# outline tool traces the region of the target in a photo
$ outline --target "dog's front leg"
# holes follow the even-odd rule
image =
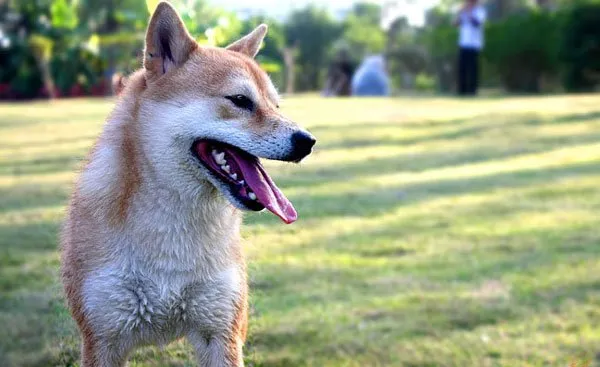
[[[81,355],[81,367],[121,367],[126,365],[127,355],[129,354],[130,348],[126,348],[127,343],[121,342],[114,344],[88,336],[83,336]]]
[[[243,343],[240,337],[236,335],[215,335],[207,336],[199,332],[189,334],[188,339],[194,347],[198,358],[198,363],[200,367],[243,367],[244,365],[242,349]]]

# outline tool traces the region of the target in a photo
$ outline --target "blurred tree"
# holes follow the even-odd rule
[[[288,47],[286,46],[283,51],[283,55],[285,68],[285,93],[290,94],[295,93],[296,69],[296,55],[298,51],[296,47]]]
[[[68,30],[72,30],[76,28],[79,22],[75,6],[65,0],[54,0],[51,4],[50,8],[51,20],[51,24],[53,27],[66,29]]]
[[[560,54],[561,60],[565,67],[564,78],[564,86],[569,91],[580,92],[593,91],[596,87],[600,85],[600,1],[581,1],[580,4],[575,4],[567,11]]]
[[[427,48],[422,35],[430,29],[436,29],[433,27],[424,29],[420,29],[411,25],[406,17],[399,17],[391,25],[387,33],[387,41],[386,52],[388,68],[394,85],[403,88],[412,89],[415,85],[417,75],[424,73],[430,68],[430,61],[428,55]]]
[[[453,90],[455,83],[457,52],[458,31],[453,25],[454,15],[445,4],[431,9],[425,15],[426,26],[419,35],[419,39],[426,49],[428,56],[428,60],[436,77],[438,90],[444,93],[448,93]]]
[[[78,0],[78,14],[81,21],[80,32],[90,37],[98,36],[98,52],[108,62],[104,75],[105,80],[111,80],[114,73],[119,69],[126,69],[132,66],[131,59],[135,59],[136,51],[142,49],[144,31],[149,15],[145,1],[139,0]]]
[[[3,3],[4,8],[0,15],[0,27],[7,35],[10,45],[7,49],[6,54],[0,61],[0,66],[8,71],[1,78],[10,82],[12,91],[14,90],[18,97],[30,97],[38,93],[39,84],[34,81],[40,77],[47,94],[52,98],[56,95],[53,78],[49,64],[52,58],[55,46],[63,44],[66,36],[78,25],[78,19],[76,15],[74,5],[66,0],[53,0],[21,1],[14,0]],[[24,56],[21,61],[34,60],[38,73],[33,73],[30,65],[12,65],[16,70],[8,69],[11,65],[9,58],[14,57],[13,52],[21,52],[28,53],[31,57]]]
[[[84,28],[90,33],[96,33],[102,35],[128,31],[143,31],[149,14],[145,2],[141,0],[78,0],[78,15]]]
[[[324,9],[310,5],[302,9],[296,10],[291,13],[285,25],[285,33],[288,46],[297,48],[296,59],[295,57],[296,80],[295,84],[299,90],[316,90],[321,88],[323,84],[323,75],[327,68],[327,58],[332,44],[339,37],[342,32],[342,27],[334,21],[328,12]]]
[[[501,21],[489,25],[487,29],[487,37],[486,46],[483,52],[483,56],[499,75],[502,83],[506,90],[514,92],[541,92],[543,76],[554,75],[559,72],[559,44],[561,29],[560,24],[555,14],[541,11],[530,11],[523,13],[517,13]]]
[[[231,42],[241,34],[242,30],[242,21],[232,12],[210,5],[208,1],[204,0],[171,0],[172,5],[176,8],[190,33],[200,43],[215,46],[223,46]],[[159,0],[146,0],[149,13],[153,12]]]
[[[354,5],[351,11],[344,21],[343,26],[343,33],[342,37],[351,53],[351,56],[354,60],[359,62],[368,54],[382,53],[386,45],[386,35],[381,26],[381,6],[370,3],[359,3]]]
[[[355,15],[363,19],[368,23],[372,25],[380,25],[381,21],[381,17],[382,9],[380,5],[374,3],[366,2],[355,3],[352,9],[351,14]]]

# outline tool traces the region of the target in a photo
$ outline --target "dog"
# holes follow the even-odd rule
[[[199,46],[189,34],[176,10],[168,2],[161,2],[151,17],[145,39],[143,68],[129,76],[119,97],[76,182],[61,233],[63,283],[68,305],[82,337],[82,366],[124,366],[131,350],[144,345],[163,345],[184,336],[195,349],[199,366],[244,366],[242,349],[247,329],[247,279],[245,262],[240,243],[241,211],[260,211],[266,208],[288,224],[298,219],[293,205],[277,187],[260,162],[259,158],[292,162],[298,162],[310,154],[316,141],[313,136],[280,113],[277,92],[267,75],[254,60],[268,29],[264,24],[226,48]]]

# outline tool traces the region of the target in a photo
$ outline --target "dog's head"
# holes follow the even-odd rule
[[[241,209],[257,211],[267,208],[287,223],[295,221],[297,216],[294,208],[269,176],[258,158],[298,162],[311,153],[315,138],[279,112],[279,97],[270,79],[254,60],[267,30],[267,25],[261,25],[249,34],[225,48],[200,47],[189,34],[177,12],[167,2],[161,2],[152,16],[147,30],[144,60],[146,87],[139,100],[139,118],[143,127],[141,133],[144,152],[159,178],[167,181],[179,190],[191,191],[200,184],[211,184],[234,205]]]

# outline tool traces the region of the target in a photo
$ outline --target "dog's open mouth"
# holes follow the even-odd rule
[[[193,151],[202,164],[220,181],[228,185],[231,193],[246,207],[257,212],[266,208],[288,224],[297,220],[297,214],[295,208],[276,185],[260,162],[258,158],[236,147],[220,142],[209,140],[200,140],[193,145]]]

